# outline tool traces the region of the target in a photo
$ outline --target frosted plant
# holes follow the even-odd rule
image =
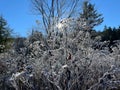
[[[7,85],[5,81],[4,85],[6,85],[7,90],[11,89],[12,87],[17,89],[26,90],[89,90],[108,90],[113,88],[117,88],[119,89],[120,72],[119,68],[120,64],[119,62],[120,58],[120,46],[119,41],[115,42],[113,46],[111,46],[112,52],[110,52],[108,48],[109,42],[105,41],[106,42],[100,42],[100,37],[96,37],[95,40],[91,39],[91,35],[90,31],[86,29],[86,24],[82,21],[81,23],[75,19],[68,18],[63,20],[59,24],[55,26],[54,27],[55,32],[51,33],[53,34],[52,38],[43,36],[42,34],[37,32],[33,34],[24,41],[25,45],[24,47],[20,48],[20,52],[22,52],[23,53],[18,53],[13,49],[6,53],[2,54],[0,54],[0,60],[4,61],[7,66],[8,69],[6,75],[10,78],[4,79],[7,81]]]

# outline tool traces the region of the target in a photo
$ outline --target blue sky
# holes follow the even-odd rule
[[[99,13],[102,13],[104,18],[104,22],[100,25],[95,28],[98,30],[103,30],[103,29],[105,25],[113,27],[117,27],[120,26],[120,0],[103,0],[105,1],[101,0],[91,0],[93,4],[94,2],[95,6]]]
[[[3,15],[3,16],[7,21],[9,25],[14,31],[15,32],[21,36],[26,36],[28,31],[30,31],[35,25],[36,27],[36,20],[40,20],[39,16],[37,16],[33,15],[32,11],[31,10],[32,8],[31,7],[30,0],[0,0],[0,14]],[[120,4],[120,0],[91,0],[92,3],[94,3],[96,8],[98,12],[103,14],[104,20],[104,22],[100,25],[95,28],[98,30],[103,30],[103,29],[105,25],[113,27],[118,27],[120,24],[120,10],[119,6]]]
[[[26,36],[28,31],[29,31],[35,26],[36,26],[35,20],[36,21],[38,18],[39,20],[38,16],[33,15],[32,11],[31,10],[32,8],[31,7],[30,0],[0,0],[0,14],[7,20],[9,27],[13,29],[13,31],[17,34],[15,35]]]

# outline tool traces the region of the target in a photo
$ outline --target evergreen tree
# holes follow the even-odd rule
[[[7,42],[10,41],[11,31],[12,30],[8,27],[7,22],[1,15],[0,18],[0,53],[4,51],[5,48],[6,50],[7,46]]]
[[[107,28],[105,25],[104,29],[103,34],[104,32],[103,41],[106,40],[110,40],[111,42],[112,38],[112,28],[110,27]]]
[[[119,39],[120,41],[120,25],[116,31],[116,35],[117,39]]]
[[[96,26],[102,23],[103,21],[103,19],[102,14],[97,13],[97,10],[95,9],[95,5],[94,5],[87,1],[84,1],[83,4],[83,9],[81,14],[80,12],[80,19],[84,19],[86,21],[87,25],[88,27],[89,25],[89,29],[95,28],[93,27]]]

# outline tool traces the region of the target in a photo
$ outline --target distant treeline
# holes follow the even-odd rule
[[[115,40],[119,40],[120,38],[120,26],[117,28],[114,27],[114,28],[104,26],[106,27],[104,28],[103,32],[101,32],[102,41],[107,40],[114,41]]]
[[[113,42],[115,40],[120,40],[120,26],[117,28],[113,27],[115,28],[105,26],[103,30],[104,31],[99,31],[93,30],[93,36],[101,36],[101,41],[107,41],[110,40],[108,41]]]

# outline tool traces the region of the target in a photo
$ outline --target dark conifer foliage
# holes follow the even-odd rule
[[[8,26],[7,21],[2,17],[4,16],[0,16],[0,53],[4,51],[6,49],[10,47],[7,45],[8,41],[11,41],[11,38],[10,40],[11,36],[11,31],[12,31]]]
[[[93,27],[98,25],[102,23],[103,22],[103,18],[101,13],[100,15],[95,8],[95,5],[90,3],[91,2],[85,1],[84,0],[83,6],[82,13],[80,13],[80,18],[82,18],[87,22],[87,26],[88,24],[90,28],[94,28]]]
[[[120,40],[120,27],[117,28],[113,27],[115,28],[105,26],[103,31],[102,31],[100,35],[101,35],[102,39],[102,41],[106,41],[110,40],[110,42],[113,42],[115,40]]]

